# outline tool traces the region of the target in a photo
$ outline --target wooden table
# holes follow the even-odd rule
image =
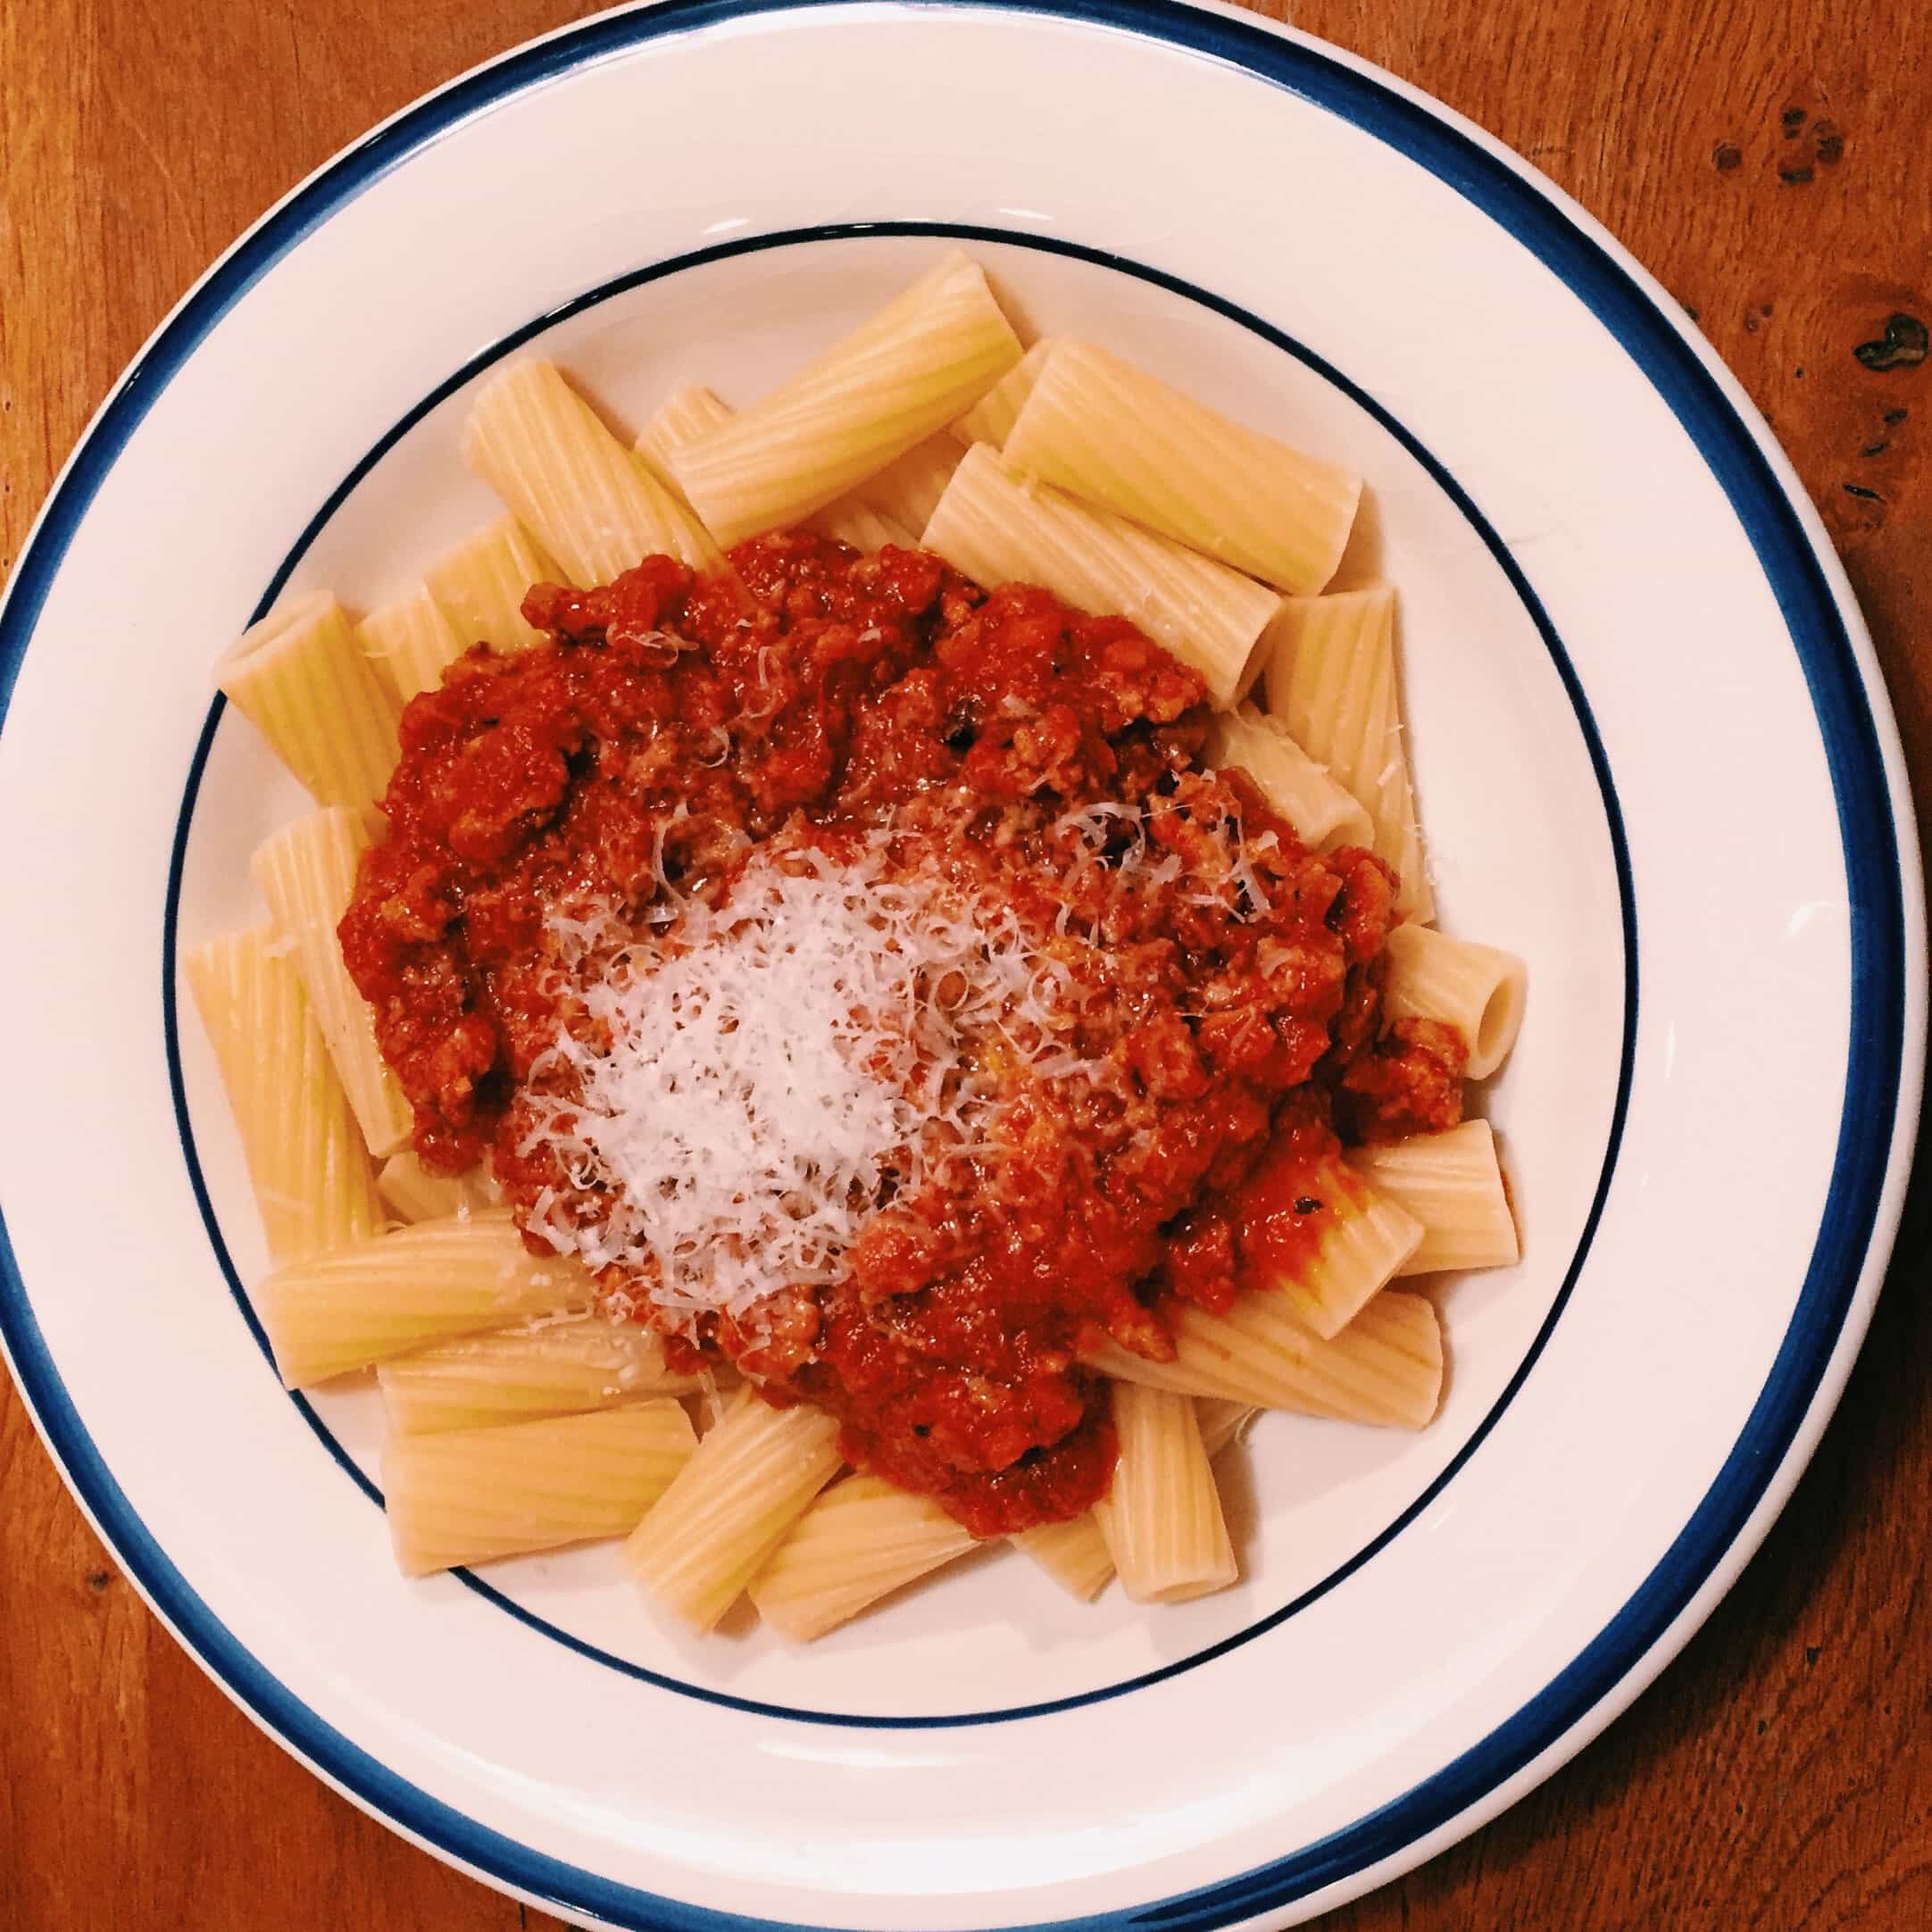
[[[1932,0],[1307,0],[1298,22],[1420,84],[1515,146],[1606,222],[1686,306],[1770,419],[1823,512],[1870,617],[1921,792],[1932,780]],[[1932,1416],[1920,1388],[1932,1357],[1928,1188],[1920,1176],[1873,1335],[1820,1455],[1745,1579],[1638,1708],[1531,1798],[1430,1866],[1327,1920],[1335,1932],[1440,1932],[1473,1926],[1580,1932],[1629,1927],[1817,1931],[1932,1926],[1932,1635],[1920,1626],[1922,1571],[1932,1556]],[[207,261],[285,188],[379,117],[485,55],[588,10],[556,0],[0,0],[0,570],[10,566],[55,469],[128,357]],[[80,1519],[8,1386],[0,1388],[0,1921],[14,1932],[551,1926],[431,1860],[341,1802],[250,1726],[154,1622]]]

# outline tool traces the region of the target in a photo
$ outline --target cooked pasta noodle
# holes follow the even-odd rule
[[[266,926],[208,942],[190,951],[184,962],[187,977],[216,1054],[245,1153],[271,1262],[281,1262],[372,1238],[382,1226],[369,1158],[295,966]]]
[[[411,1576],[626,1534],[637,1524],[689,1460],[696,1442],[689,1420],[678,1402],[665,1399],[604,1412],[427,1434],[391,1436],[385,1450],[382,1471],[391,1536],[399,1566]]]
[[[683,492],[719,543],[729,545],[761,529],[801,520],[836,500],[957,418],[1021,358],[1020,347],[977,264],[956,252],[777,390],[672,456],[672,468]]]
[[[1478,1119],[1442,1132],[1359,1148],[1350,1155],[1351,1163],[1384,1197],[1397,1202],[1422,1226],[1422,1239],[1397,1272],[1407,1274],[1511,1265],[1520,1258],[1520,1245],[1489,1122]]]
[[[1067,490],[1289,593],[1318,592],[1335,573],[1353,524],[1361,492],[1360,477],[1308,456],[1230,420],[1091,342],[1062,338],[1045,358],[1002,451],[1011,469]]]
[[[925,530],[924,545],[985,587],[1015,580],[1039,584],[1084,612],[1126,617],[1203,676],[1216,704],[1232,704],[1252,682],[1261,643],[1282,601],[1270,590],[1216,562],[1054,489],[1024,484],[983,444],[966,453]]]
[[[820,1494],[796,1520],[749,1585],[749,1596],[763,1620],[795,1642],[811,1640],[846,1621],[887,1595],[968,1553],[975,1544],[972,1536],[932,1498],[905,1492],[874,1476],[850,1476]]]
[[[278,756],[321,805],[363,810],[380,795],[397,758],[396,703],[355,642],[341,608],[327,592],[317,592],[271,612],[245,632],[216,664],[216,684],[260,731]]]

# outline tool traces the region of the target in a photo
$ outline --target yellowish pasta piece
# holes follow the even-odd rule
[[[1120,1452],[1108,1495],[1093,1507],[1128,1597],[1137,1603],[1178,1602],[1227,1587],[1238,1574],[1208,1455],[1203,1446],[1194,1403],[1188,1397],[1132,1383],[1116,1382],[1112,1392]]]
[[[692,1425],[678,1401],[666,1399],[598,1412],[388,1438],[383,1459],[383,1479],[393,1546],[400,1569],[412,1576],[588,1541],[621,1536],[632,1529],[688,1461],[696,1445]]]
[[[358,649],[374,666],[399,704],[404,704],[421,691],[437,685],[444,670],[463,649],[451,621],[425,586],[421,586],[369,615],[354,632]]]
[[[1296,1270],[1283,1276],[1275,1290],[1317,1336],[1332,1340],[1401,1270],[1421,1242],[1422,1226],[1396,1201],[1379,1196],[1358,1178],[1345,1162],[1337,1160],[1319,1170],[1308,1182],[1308,1196],[1322,1203],[1323,1226],[1313,1249]]]
[[[854,332],[776,390],[674,455],[672,467],[685,495],[720,544],[728,546],[762,529],[799,522],[878,472],[965,411],[1020,358],[1020,347],[977,264],[956,250]]]
[[[659,471],[672,488],[677,487],[672,464],[676,455],[732,417],[732,410],[707,388],[698,387],[675,393],[656,412],[639,440],[639,450]],[[805,520],[808,528],[870,553],[889,544],[909,548],[917,545],[916,528],[909,529],[868,498],[862,490],[845,495]],[[913,451],[904,461],[910,463],[920,452]]]
[[[242,1142],[271,1262],[280,1262],[371,1239],[383,1226],[371,1164],[359,1130],[294,966],[266,926],[206,942],[186,954],[185,971],[217,1059]]]
[[[1010,1540],[1072,1595],[1083,1602],[1096,1598],[1114,1574],[1114,1561],[1098,1523],[1091,1511],[1068,1521],[1045,1525],[1014,1534]]]
[[[360,815],[336,807],[294,821],[270,837],[253,855],[250,870],[270,909],[278,939],[290,953],[370,1152],[380,1158],[406,1144],[412,1131],[412,1111],[376,1045],[373,1013],[349,976],[336,931],[353,895],[361,855],[370,840]]]
[[[1334,1419],[1420,1429],[1432,1419],[1440,1398],[1444,1362],[1439,1318],[1427,1296],[1398,1292],[1378,1294],[1332,1341],[1315,1337],[1279,1292],[1258,1289],[1241,1294],[1226,1314],[1214,1314],[1190,1303],[1177,1304],[1173,1315],[1175,1360],[1154,1363],[1106,1341],[1087,1353],[1088,1363],[1111,1376],[1189,1395],[1216,1397]]]
[[[1211,720],[1204,756],[1214,768],[1237,767],[1245,771],[1275,810],[1287,819],[1311,850],[1325,851],[1345,845],[1370,846],[1374,834],[1367,811],[1353,795],[1299,746],[1283,724],[1247,703],[1232,711],[1217,713]]]
[[[675,1374],[667,1367],[662,1340],[650,1330],[594,1312],[453,1339],[382,1362],[377,1370],[392,1429],[407,1434],[472,1428],[612,1407],[652,1396],[684,1395],[700,1387],[700,1376]]]
[[[944,429],[920,443],[875,475],[860,483],[851,494],[853,499],[916,538],[922,533],[962,456],[959,443]]]
[[[1335,575],[1357,511],[1362,479],[1238,423],[1091,342],[1061,337],[1045,358],[1003,448],[1009,468],[1068,490],[1289,593],[1316,593]]]
[[[637,450],[666,486],[684,499],[675,474],[675,460],[687,449],[731,420],[734,411],[707,387],[695,386],[674,393],[661,404],[638,437]]]
[[[590,1278],[573,1257],[531,1255],[506,1211],[495,1211],[466,1219],[420,1223],[361,1245],[285,1264],[269,1275],[255,1292],[255,1303],[286,1385],[296,1388],[451,1337],[588,1307],[594,1295]]]
[[[806,527],[864,552],[872,552],[890,544],[905,549],[919,546],[915,534],[848,495],[806,520]]]
[[[552,362],[528,359],[512,364],[487,383],[475,398],[463,433],[464,459],[557,560],[572,583],[587,587],[608,583],[650,554],[670,554],[703,571],[717,567],[717,549],[685,504],[665,487],[641,460],[617,439]]]
[[[1374,849],[1400,876],[1397,908],[1407,919],[1424,924],[1435,915],[1403,736],[1394,640],[1395,595],[1388,585],[1377,585],[1341,594],[1285,600],[1264,646],[1267,710],[1284,723],[1296,742],[1364,805],[1374,825]]]
[[[1431,929],[1405,923],[1390,931],[1387,945],[1387,972],[1383,1001],[1385,1012],[1392,1019],[1416,1018],[1437,1020],[1456,1030],[1468,1046],[1465,1074],[1474,1080],[1486,1078],[1496,1070],[1513,1046],[1521,1025],[1527,994],[1527,970],[1521,959],[1503,950],[1445,935]]]
[[[747,1385],[735,1397],[723,1420],[704,1436],[697,1453],[626,1545],[626,1563],[650,1596],[700,1632],[712,1628],[742,1593],[785,1535],[841,1466],[837,1420],[823,1412],[805,1405],[773,1410]]]
[[[1212,1461],[1243,1435],[1249,1421],[1259,1412],[1256,1405],[1243,1401],[1198,1397],[1194,1401],[1203,1447]]]
[[[1408,1274],[1512,1265],[1520,1258],[1520,1246],[1492,1132],[1488,1121],[1476,1118],[1445,1131],[1352,1151],[1350,1162],[1382,1197],[1397,1202],[1423,1226],[1422,1240],[1398,1272]]]
[[[524,648],[541,641],[544,634],[524,621],[520,606],[529,589],[537,583],[563,581],[563,570],[513,515],[507,514],[471,534],[438,557],[425,571],[425,584],[452,622],[461,652],[484,641],[501,653]]]
[[[925,529],[922,544],[987,588],[1012,580],[1040,585],[1089,614],[1123,615],[1201,675],[1217,705],[1232,705],[1245,690],[1258,663],[1258,648],[1282,602],[1273,591],[1177,544],[1050,487],[1021,484],[988,446],[977,444],[966,453]]]
[[[489,1174],[479,1167],[456,1176],[434,1175],[425,1169],[413,1148],[406,1148],[387,1159],[379,1172],[377,1183],[383,1202],[393,1219],[406,1223],[466,1215],[502,1204],[502,1191]]]
[[[963,446],[983,441],[997,450],[1003,445],[1036,382],[1042,365],[1053,346],[1053,338],[1043,338],[1028,350],[1020,362],[951,427],[950,434]]]
[[[320,804],[362,810],[382,795],[398,757],[397,704],[358,647],[346,618],[331,595],[319,591],[271,612],[245,632],[217,662],[214,682],[262,733],[279,757]]]
[[[854,1474],[822,1491],[790,1528],[749,1585],[749,1594],[762,1618],[791,1641],[810,1641],[854,1617],[890,1593],[963,1555],[975,1545],[975,1538],[932,1498],[904,1491],[879,1477]]]

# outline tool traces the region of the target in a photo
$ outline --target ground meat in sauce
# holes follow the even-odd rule
[[[1294,1262],[1347,1201],[1333,1162],[1340,1145],[1452,1125],[1461,1114],[1461,1043],[1443,1028],[1381,1020],[1378,956],[1395,915],[1392,875],[1366,851],[1312,855],[1242,776],[1200,770],[1205,715],[1201,681],[1123,620],[1088,618],[1024,586],[984,594],[931,555],[889,548],[869,557],[819,537],[778,533],[738,546],[732,576],[703,581],[662,557],[593,592],[537,586],[524,611],[551,641],[514,654],[477,646],[404,712],[401,762],[384,803],[390,837],[369,853],[341,934],[349,970],[375,1009],[379,1042],[415,1109],[417,1148],[429,1166],[455,1172],[486,1155],[519,1212],[568,1179],[519,1126],[524,1084],[571,1013],[545,949],[549,910],[590,897],[642,912],[664,893],[721,894],[755,842],[884,824],[1003,896],[1055,960],[1071,1044],[1095,1079],[1054,1085],[1014,1075],[997,1175],[901,1196],[871,1215],[832,1287],[778,1292],[755,1324],[706,1318],[684,1338],[735,1357],[778,1398],[818,1402],[840,1416],[849,1460],[939,1500],[980,1536],[1075,1516],[1105,1491],[1115,1453],[1103,1384],[1078,1365],[1081,1337],[1104,1334],[1156,1360],[1172,1353],[1161,1310],[1175,1295],[1223,1308],[1238,1288]]]

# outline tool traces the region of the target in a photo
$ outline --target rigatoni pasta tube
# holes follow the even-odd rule
[[[331,595],[320,591],[269,614],[245,632],[216,663],[215,683],[262,733],[273,751],[321,805],[364,809],[383,793],[398,756],[396,702],[358,647],[344,614]]]
[[[977,445],[965,454],[925,529],[922,544],[987,588],[1012,580],[1037,584],[1090,614],[1124,616],[1202,675],[1216,704],[1232,704],[1251,682],[1260,644],[1282,602],[1273,591],[1201,555],[1049,487],[1023,486],[987,445]]]
[[[412,1111],[375,1041],[373,1013],[348,974],[336,931],[352,897],[361,855],[369,839],[360,815],[336,807],[292,822],[266,840],[253,855],[250,871],[269,906],[279,939],[290,952],[370,1152],[380,1158],[404,1145],[412,1132]]]
[[[1020,358],[1020,347],[977,264],[955,251],[865,323],[776,390],[672,457],[677,481],[717,541],[726,546],[764,529],[795,523],[836,500],[962,413]]]
[[[255,1303],[286,1385],[297,1388],[446,1338],[589,1306],[594,1288],[588,1276],[574,1257],[531,1255],[505,1210],[466,1219],[421,1223],[381,1236],[373,1241],[286,1264],[271,1273],[256,1290]]]
[[[731,418],[734,412],[708,388],[698,387],[677,392],[660,407],[639,439],[638,449],[673,488],[678,488],[673,465],[675,456]],[[919,524],[908,528],[866,495],[863,486],[815,512],[806,521],[810,529],[870,552],[889,544],[909,548],[916,544]],[[927,446],[923,444],[900,460],[908,466],[902,495],[907,497],[924,482],[929,487],[931,470],[915,467]],[[943,485],[933,490],[934,500]]]
[[[1426,923],[1434,914],[1402,724],[1395,649],[1395,593],[1387,584],[1330,595],[1285,600],[1264,647],[1264,687],[1268,711],[1282,721],[1297,742],[1363,804],[1374,825],[1374,849],[1400,876],[1397,908],[1408,920]]]
[[[972,1536],[930,1497],[904,1491],[877,1476],[854,1475],[821,1492],[794,1524],[748,1586],[751,1600],[764,1620],[793,1641],[809,1641],[843,1623],[889,1594],[968,1553],[976,1544]]]
[[[1422,1240],[1398,1272],[1407,1274],[1511,1265],[1520,1258],[1520,1243],[1489,1122],[1477,1118],[1445,1131],[1353,1150],[1349,1161],[1382,1196],[1400,1203],[1423,1227]]]
[[[587,587],[608,583],[648,554],[667,554],[700,570],[716,567],[717,549],[689,512],[630,450],[624,447],[552,362],[521,360],[487,382],[475,398],[463,433],[464,459],[554,556],[573,583]]]
[[[1096,1597],[1114,1574],[1113,1558],[1094,1514],[1090,1511],[1070,1520],[1043,1525],[1013,1534],[1011,1541],[1073,1596],[1084,1603]]]
[[[400,1568],[411,1576],[592,1540],[620,1536],[633,1528],[690,1458],[696,1443],[691,1423],[678,1401],[664,1399],[611,1411],[427,1435],[391,1436],[384,1451],[383,1482],[393,1547]]]
[[[729,421],[735,412],[708,387],[695,386],[672,393],[658,408],[637,439],[637,450],[667,486],[683,496],[675,474],[675,460],[683,451]]]
[[[367,1151],[294,965],[267,926],[208,941],[186,955],[185,971],[217,1059],[240,1135],[271,1262],[279,1262],[369,1240],[381,1229],[382,1218]]]
[[[1461,1035],[1468,1049],[1466,1077],[1479,1080],[1494,1073],[1512,1048],[1521,1025],[1527,994],[1527,970],[1521,959],[1503,950],[1445,935],[1428,928],[1403,923],[1390,932],[1387,945],[1387,972],[1383,996],[1384,1012],[1392,1019],[1418,1018],[1442,1021]]]
[[[387,1160],[378,1174],[377,1186],[383,1202],[395,1220],[406,1223],[464,1215],[502,1204],[502,1189],[479,1168],[458,1176],[434,1175],[425,1169],[413,1149],[406,1148]]]
[[[506,514],[459,542],[432,562],[423,574],[426,586],[454,626],[460,652],[485,641],[502,653],[539,643],[544,635],[523,620],[520,606],[529,588],[539,582],[559,582],[564,575],[560,566],[512,515]]]
[[[1062,337],[1048,354],[1003,448],[1009,467],[1078,495],[1289,593],[1318,592],[1336,572],[1361,498],[1361,478],[1233,421],[1091,342]]]
[[[806,519],[806,527],[865,552],[875,551],[889,544],[905,548],[916,547],[919,540],[914,533],[849,495]]]
[[[1402,1268],[1421,1241],[1423,1228],[1395,1201],[1381,1197],[1361,1181],[1345,1162],[1337,1158],[1312,1170],[1305,1183],[1307,1200],[1316,1203],[1320,1233],[1309,1253],[1279,1275],[1273,1290],[1320,1337],[1332,1340]]]
[[[841,1465],[837,1419],[812,1406],[772,1409],[748,1386],[738,1393],[722,1420],[704,1436],[697,1453],[626,1544],[626,1563],[650,1596],[699,1631],[710,1629],[739,1596],[779,1542]]]
[[[1276,811],[1288,820],[1311,850],[1324,851],[1345,845],[1370,845],[1374,834],[1368,812],[1360,801],[1297,745],[1285,726],[1245,703],[1233,711],[1218,713],[1210,721],[1204,756],[1214,768],[1237,767],[1245,771]]]
[[[1238,1574],[1210,1461],[1203,1444],[1194,1403],[1189,1398],[1152,1387],[1116,1381],[1112,1402],[1120,1449],[1109,1492],[1093,1509],[1128,1597],[1140,1603],[1182,1601],[1228,1586]]]
[[[1191,1303],[1176,1303],[1172,1318],[1175,1359],[1153,1363],[1109,1341],[1083,1353],[1089,1364],[1112,1377],[1190,1395],[1216,1397],[1333,1419],[1420,1429],[1432,1419],[1440,1398],[1444,1362],[1439,1319],[1428,1297],[1399,1291],[1378,1294],[1333,1340],[1324,1341],[1306,1327],[1278,1291],[1263,1289],[1240,1293],[1226,1314],[1215,1314]]]
[[[383,1361],[377,1370],[391,1427],[401,1433],[420,1433],[491,1425],[616,1406],[649,1396],[681,1395],[699,1389],[703,1378],[670,1371],[660,1337],[633,1323],[616,1323],[595,1312],[466,1337]]]
[[[414,590],[381,607],[364,619],[354,633],[358,649],[373,665],[400,705],[438,682],[444,670],[463,649],[451,621],[427,588],[420,584]]]
[[[1053,346],[1052,338],[1044,338],[1028,350],[1020,361],[969,411],[953,424],[950,432],[962,446],[983,441],[996,449],[1003,445],[1037,380],[1041,367]]]
[[[921,441],[876,474],[856,485],[850,497],[887,520],[908,532],[915,541],[924,529],[962,456],[960,446],[950,434],[942,431]]]

